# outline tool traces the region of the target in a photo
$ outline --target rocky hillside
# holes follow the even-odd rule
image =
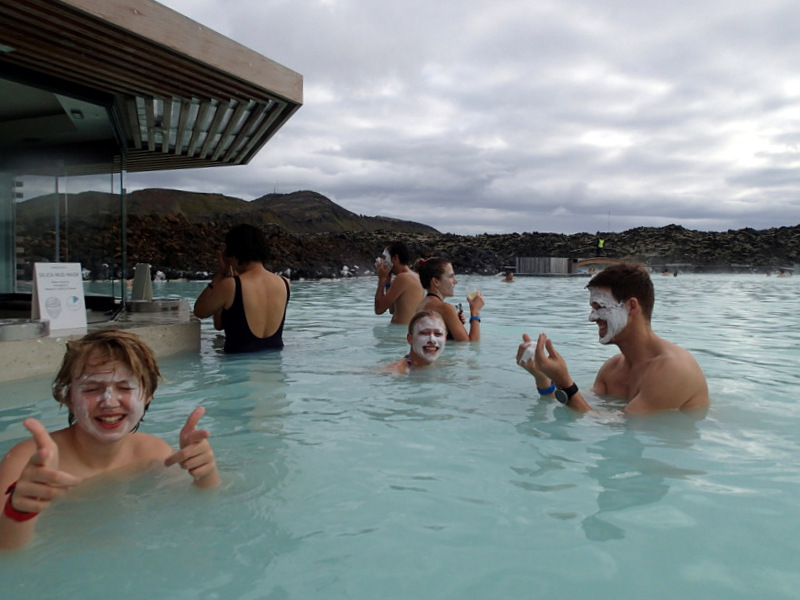
[[[582,233],[570,235],[538,233],[466,236],[443,234],[423,224],[386,218],[355,215],[318,193],[269,194],[251,202],[215,194],[200,194],[170,190],[145,190],[128,195],[127,265],[146,262],[171,277],[204,277],[216,267],[216,253],[229,226],[239,222],[250,222],[263,228],[269,238],[272,255],[268,265],[273,271],[290,271],[293,278],[339,277],[345,265],[352,276],[372,272],[375,258],[392,239],[405,239],[415,257],[442,255],[451,259],[457,272],[493,274],[512,264],[517,256],[554,256],[576,258],[594,256],[597,239],[594,234]],[[672,225],[660,228],[638,228],[619,233],[604,233],[607,256],[644,261],[657,269],[666,264],[684,264],[683,270],[767,269],[800,263],[800,225],[762,230],[745,229],[722,232],[699,232]],[[61,224],[62,258],[81,263],[97,278],[106,277],[110,266],[121,264],[118,198],[93,192],[69,196],[70,225]],[[18,205],[18,228],[23,268],[35,261],[50,261],[54,255],[53,198],[42,197]]]
[[[423,233],[439,233],[434,228],[418,223],[379,216],[373,217],[362,216],[345,209],[319,193],[308,191],[298,191],[287,194],[268,194],[252,201],[222,195],[163,189],[144,189],[127,194],[127,215],[144,217],[153,216],[182,218],[193,224],[216,223],[226,228],[241,221],[264,227],[276,225],[292,233],[311,233],[384,230]],[[72,220],[93,221],[99,217],[117,219],[120,213],[119,196],[104,192],[89,191],[76,194],[69,194],[60,196],[61,214],[69,214]],[[51,220],[54,212],[54,196],[48,193],[18,205],[18,219],[24,223],[42,223]]]

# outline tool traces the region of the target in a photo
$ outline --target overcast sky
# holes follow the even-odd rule
[[[453,233],[621,231],[635,227],[678,224],[691,229],[715,231],[748,227],[759,229],[800,224],[800,2],[794,0],[266,0],[162,0],[164,4],[300,73],[304,79],[304,105],[247,166],[127,176],[127,188],[162,187],[221,193],[249,200],[274,191],[316,190],[355,213],[410,219]]]

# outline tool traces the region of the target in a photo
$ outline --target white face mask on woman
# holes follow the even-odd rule
[[[443,323],[437,319],[428,317],[424,317],[414,324],[413,331],[410,337],[411,350],[420,358],[426,362],[432,363],[438,359],[445,345],[446,339],[445,329]]]

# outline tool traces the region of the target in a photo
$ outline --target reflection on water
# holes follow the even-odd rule
[[[600,490],[597,499],[597,512],[585,518],[581,524],[589,540],[600,541],[623,538],[625,534],[623,527],[613,524],[609,519],[613,514],[630,508],[656,503],[668,493],[671,480],[688,478],[705,474],[702,470],[684,468],[645,456],[648,447],[666,445],[675,448],[690,448],[695,440],[699,438],[695,415],[673,414],[632,420],[630,426],[623,425],[618,433],[595,443],[589,450],[597,457],[595,464],[587,468],[586,473],[597,481]],[[660,430],[667,436],[658,436],[659,430],[647,427],[644,423],[648,421],[666,420],[673,426],[668,431]],[[642,433],[650,433],[653,438],[646,444],[641,441]]]
[[[693,452],[695,441],[700,439],[700,427],[705,411],[689,413],[672,413],[640,418],[625,419],[612,415],[578,415],[546,402],[538,402],[531,408],[529,418],[516,427],[520,433],[538,438],[537,446],[541,454],[533,466],[512,468],[517,477],[510,482],[524,490],[551,495],[551,502],[562,507],[549,513],[551,517],[564,520],[580,518],[582,528],[587,539],[599,542],[624,539],[627,520],[616,518],[630,509],[657,503],[667,495],[673,480],[685,480],[704,475],[704,470],[682,466],[690,463],[683,451]],[[581,488],[583,494],[594,495],[596,505],[593,510],[565,511],[560,495],[568,501],[575,488]],[[654,453],[671,456],[672,461],[647,456]],[[592,428],[591,436],[587,436],[586,427]]]
[[[459,278],[461,292],[474,283],[486,297],[481,344],[449,344],[438,364],[405,377],[380,370],[406,353],[405,329],[371,313],[375,281],[295,282],[287,316],[284,351],[258,356],[224,356],[210,322],[203,323],[201,353],[161,360],[164,378],[142,428],[175,444],[187,414],[200,403],[208,410],[200,424],[209,430],[226,483],[209,495],[190,488],[181,473],[162,469],[125,482],[107,482],[77,495],[42,516],[40,538],[27,550],[0,558],[3,598],[73,597],[256,598],[529,598],[593,597],[794,598],[798,584],[794,562],[800,519],[796,498],[800,488],[800,405],[797,401],[800,330],[797,313],[800,278],[686,275],[655,279],[655,330],[692,351],[707,374],[713,404],[706,419],[676,413],[636,419],[578,414],[537,398],[532,378],[513,363],[522,333],[547,332],[567,359],[578,386],[588,390],[599,367],[615,350],[597,343],[596,327],[589,322],[585,279],[522,279],[510,286],[494,278]],[[44,379],[4,386],[5,405],[0,411],[0,452],[25,436],[21,419],[34,415],[52,430],[65,425]],[[154,283],[154,296],[196,298],[203,283]]]

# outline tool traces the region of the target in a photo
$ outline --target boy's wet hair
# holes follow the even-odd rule
[[[142,387],[144,399],[149,399],[155,394],[161,374],[152,349],[136,335],[130,332],[112,329],[105,329],[90,333],[79,339],[67,343],[67,350],[63,358],[61,366],[52,384],[52,392],[55,400],[61,404],[67,405],[73,380],[81,375],[90,361],[111,362],[118,361],[127,365]],[[71,409],[67,420],[71,426],[75,419]]]

